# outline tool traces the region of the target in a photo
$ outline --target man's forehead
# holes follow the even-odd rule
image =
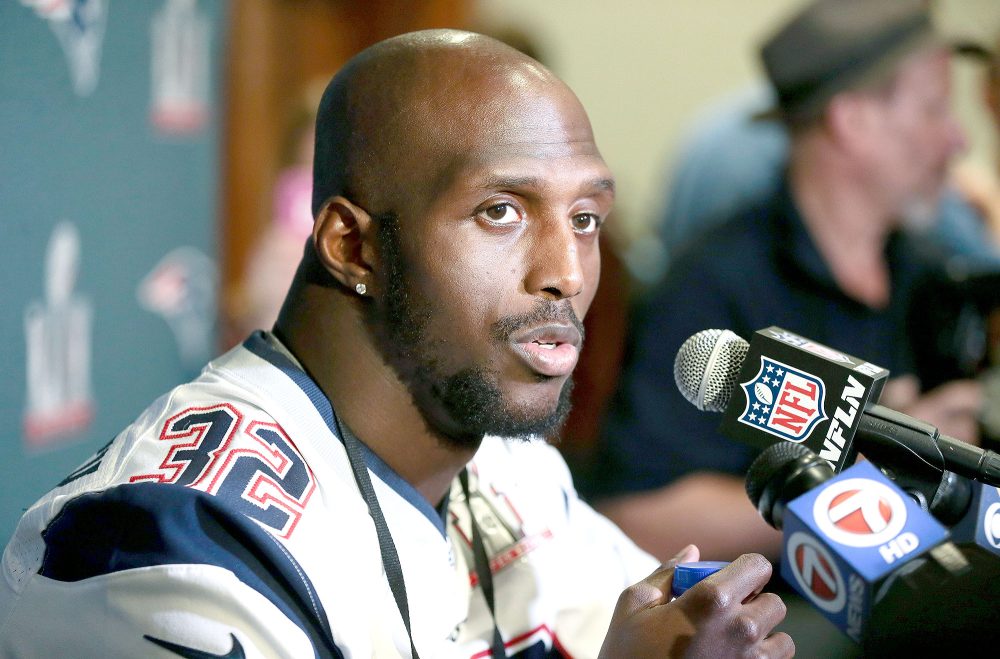
[[[597,147],[589,120],[579,101],[567,87],[546,71],[528,64],[493,69],[476,78],[425,98],[418,116],[413,116],[410,136],[416,151],[432,158],[424,161],[425,166],[432,165],[437,191],[454,183],[461,177],[489,177],[499,172],[547,177],[544,171],[547,165],[557,165],[592,179],[611,179]]]
[[[592,139],[571,140],[567,139],[544,139],[552,135],[536,134],[537,139],[513,140],[500,140],[473,148],[454,150],[442,163],[435,176],[432,186],[435,195],[456,187],[468,190],[534,190],[540,193],[555,189],[572,190],[576,194],[607,194],[613,196],[615,186],[613,177]]]

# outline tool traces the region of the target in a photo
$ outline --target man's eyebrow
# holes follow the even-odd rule
[[[590,187],[596,190],[608,192],[614,194],[616,190],[616,185],[614,180],[609,178],[600,178],[590,181]]]
[[[480,182],[480,187],[484,189],[511,189],[538,188],[542,187],[542,182],[540,178],[532,176],[517,176],[489,175]]]
[[[541,178],[532,176],[512,176],[492,175],[487,177],[481,182],[480,187],[484,189],[520,189],[531,188],[538,189],[545,186]],[[583,188],[615,194],[615,180],[608,178],[596,178],[584,184]]]

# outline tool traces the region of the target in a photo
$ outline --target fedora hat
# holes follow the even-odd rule
[[[814,0],[787,22],[762,45],[760,53],[764,68],[777,96],[777,106],[760,116],[793,120],[817,116],[835,94],[845,90],[858,88],[888,76],[905,57],[923,48],[948,45],[934,30],[926,0]]]

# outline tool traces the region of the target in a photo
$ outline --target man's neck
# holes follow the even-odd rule
[[[356,301],[310,285],[298,287],[281,313],[275,332],[301,363],[330,401],[341,421],[371,450],[435,506],[444,498],[454,478],[473,456],[474,450],[448,446],[430,431],[406,386],[383,360],[366,327]]]
[[[885,257],[885,248],[891,228],[891,215],[868,195],[866,188],[853,178],[847,170],[820,159],[800,158],[793,159],[789,172],[791,193],[811,237],[841,290],[850,297],[872,308],[883,308],[888,304],[890,293],[890,275]]]

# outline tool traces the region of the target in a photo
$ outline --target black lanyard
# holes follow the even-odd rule
[[[460,471],[459,478],[470,516],[474,562],[477,577],[493,621],[493,635],[491,647],[491,652],[493,659],[503,659],[506,655],[505,646],[496,622],[492,573],[480,531],[476,522],[471,500],[468,479],[468,468]]]
[[[413,640],[406,591],[399,558],[388,527],[378,502],[364,459],[361,443],[348,428],[345,424],[339,424],[343,437],[346,450],[356,481],[368,507],[369,513],[376,527],[383,566],[386,573],[390,588],[400,613],[410,641],[412,659],[419,659]]]
[[[338,423],[344,442],[348,458],[355,478],[376,528],[383,565],[389,585],[410,640],[412,659],[419,659],[413,640],[406,591],[400,561],[392,537],[377,499],[364,459],[362,444],[344,423]],[[502,659],[506,657],[505,646],[496,623],[492,575],[482,539],[472,508],[469,492],[467,470],[463,469],[459,477],[470,515],[475,570],[494,623],[491,653],[493,659]]]

